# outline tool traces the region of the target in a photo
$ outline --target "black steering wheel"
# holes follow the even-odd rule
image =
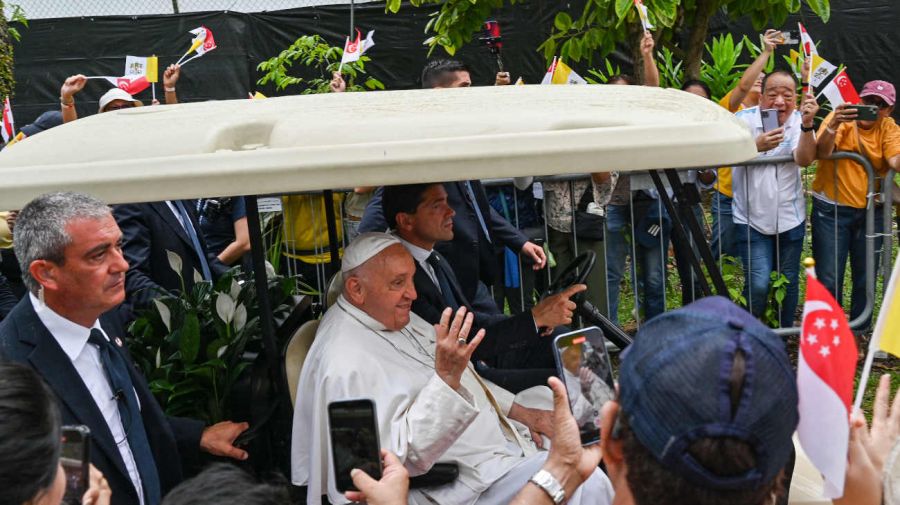
[[[632,338],[619,327],[605,316],[585,298],[585,291],[572,297],[572,301],[576,303],[576,312],[589,324],[597,326],[603,331],[605,337],[617,345],[620,349],[624,349],[632,343]],[[596,254],[589,250],[579,254],[570,264],[565,267],[550,285],[542,298],[556,294],[575,284],[586,284],[587,279],[595,264]]]
[[[564,268],[548,287],[543,297],[551,296],[558,293],[575,284],[585,284],[589,275],[593,268],[596,258],[596,254],[592,251],[588,250],[581,253],[570,263]],[[573,298],[578,304],[583,296],[583,292],[576,295],[577,299]]]

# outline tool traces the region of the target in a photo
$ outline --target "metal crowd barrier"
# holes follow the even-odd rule
[[[882,192],[876,192],[876,180],[872,165],[867,159],[857,153],[835,152],[830,159],[851,159],[861,164],[868,174],[868,183],[865,228],[865,243],[866,266],[865,271],[866,301],[863,313],[849,323],[852,329],[862,329],[873,313],[876,269],[880,267],[883,275],[890,275],[892,263],[892,228],[893,220],[891,200],[893,187],[893,171],[885,177]],[[580,250],[580,241],[577,232],[575,208],[580,195],[574,193],[575,182],[588,180],[586,173],[533,178],[535,184],[558,183],[568,184],[569,196],[568,208],[572,218],[571,239],[576,257]],[[635,260],[637,253],[633,237],[630,246],[630,261],[626,263],[627,272],[623,275],[629,279],[630,295],[634,297],[633,319],[619,323],[625,327],[641,324],[640,309],[643,303],[636,270]],[[509,293],[496,297],[501,301],[505,300],[511,311],[527,310],[531,305],[531,295],[523,287],[533,285],[525,280],[525,272],[531,275],[529,265],[524,265],[519,255],[518,260],[518,300],[510,300]],[[310,282],[324,294],[330,274],[327,264],[319,264],[310,269],[297,268],[296,262],[288,261],[281,271],[293,274],[304,272]],[[511,188],[513,203],[508,210],[512,224],[519,226],[519,197],[511,179],[489,179],[482,181],[487,188]],[[668,247],[660,247],[660,257],[663,273],[663,304],[669,309],[668,290],[669,274]],[[353,221],[345,215],[343,205],[338,205],[336,217],[339,228],[344,223],[340,242],[345,245],[353,227]],[[550,232],[546,217],[547,213],[547,193],[540,199],[543,241],[549,244]],[[791,157],[757,158],[741,165],[754,166],[792,161]],[[884,203],[881,219],[883,224],[882,233],[875,234],[876,200],[879,195]],[[321,194],[301,193],[294,198],[306,198],[311,206],[323,207]],[[549,284],[553,279],[553,273],[548,267],[535,287],[535,296],[539,295],[541,285]],[[702,207],[703,226],[709,241],[711,233],[706,217],[711,215],[708,206],[704,203]],[[633,206],[634,191],[630,191],[628,203],[630,216],[629,233],[635,229]],[[328,244],[320,241],[315,244],[311,254],[323,255],[329,252]],[[783,336],[799,334],[800,328],[796,326],[777,328],[776,332]],[[321,213],[316,213],[310,225],[322,231]],[[876,242],[878,238],[882,238],[881,261],[876,265]],[[606,290],[607,271],[602,271],[599,276],[603,281],[602,291]],[[608,260],[606,246],[608,238],[601,243],[604,259]],[[804,186],[804,201],[808,204],[811,193]],[[807,211],[803,226],[810,226],[811,217]],[[293,238],[287,232],[283,237],[285,243],[292,242]],[[603,312],[609,315],[610,303],[604,307],[597,306]],[[680,279],[681,283],[686,282],[693,283],[694,275],[686,279]],[[659,237],[661,246],[666,246],[666,241],[660,232]],[[722,268],[722,255],[718,254],[718,267]],[[805,186],[809,176],[804,171],[803,180]],[[811,236],[804,231],[804,244]],[[605,269],[607,263],[603,261],[597,266]],[[663,204],[657,200],[660,211],[662,215]],[[836,277],[844,275],[842,271],[835,273]],[[714,169],[718,167],[702,167],[698,169]],[[314,272],[314,278],[309,280],[310,272]],[[780,269],[776,260],[776,271],[780,273]],[[289,221],[291,216],[285,215],[284,220]],[[335,190],[335,197],[338,198],[339,190]],[[620,288],[621,296],[627,291]],[[662,216],[658,224],[663,227]],[[744,272],[746,284],[748,273]],[[528,191],[533,191],[533,186],[529,186]],[[775,247],[780,248],[777,239]],[[804,275],[801,267],[800,276]],[[694,285],[689,288],[694,292]]]

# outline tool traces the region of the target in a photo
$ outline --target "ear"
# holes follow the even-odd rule
[[[58,280],[59,266],[52,262],[47,260],[34,260],[29,266],[29,272],[34,279],[42,286],[46,289],[53,291],[58,289]]]
[[[396,231],[401,232],[407,234],[413,230],[414,224],[415,216],[411,214],[403,212],[398,212],[395,217],[396,225]]]
[[[606,402],[601,410],[601,446],[603,453],[603,457],[611,479],[624,470],[623,444],[614,428],[621,412],[620,405],[614,400]]]
[[[358,306],[363,304],[365,297],[365,289],[359,277],[355,276],[345,278],[343,294],[353,305]]]

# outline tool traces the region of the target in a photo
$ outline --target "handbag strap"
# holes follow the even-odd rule
[[[586,211],[589,204],[594,201],[593,194],[593,181],[589,181],[588,185],[585,190],[581,197],[578,205],[577,210],[582,211]]]

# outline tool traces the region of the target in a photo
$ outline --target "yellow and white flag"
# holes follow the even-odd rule
[[[812,56],[811,74],[809,83],[812,87],[817,88],[825,82],[827,77],[837,70],[837,66],[834,65],[820,57],[818,54],[813,54]]]
[[[128,55],[126,58],[124,76],[145,76],[148,82],[153,83],[158,82],[158,59],[156,56],[146,57]]]
[[[587,84],[587,81],[580,76],[572,69],[558,58],[555,57],[543,79],[541,84]]]
[[[900,257],[895,262],[894,268],[884,296],[879,315],[872,338],[872,342],[878,342],[878,348],[900,358]]]

